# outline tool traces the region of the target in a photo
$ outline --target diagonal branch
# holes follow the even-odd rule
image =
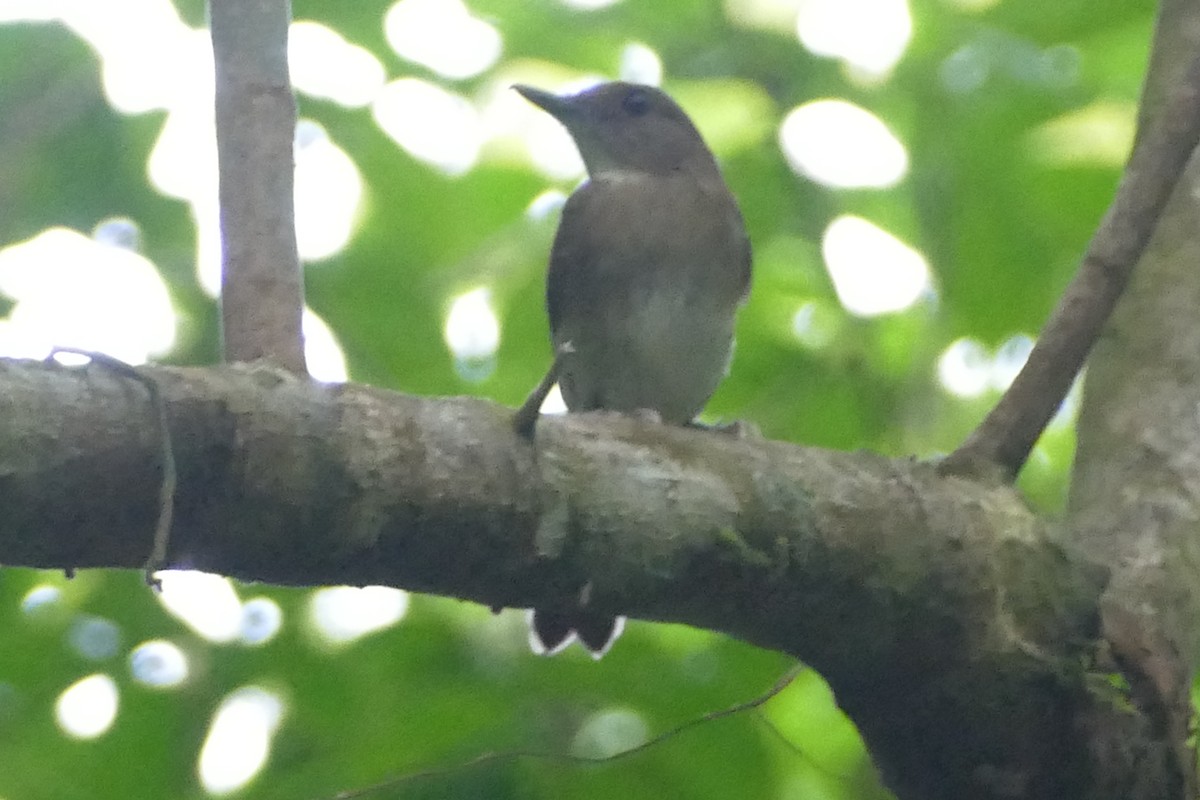
[[[1166,95],[1161,113],[1150,118],[1139,134],[1117,192],[1089,246],[1081,264],[1020,373],[992,411],[959,448],[940,464],[943,474],[979,474],[998,467],[1009,480],[1019,472],[1037,440],[1066,395],[1142,255],[1185,166],[1200,139],[1200,53]]]

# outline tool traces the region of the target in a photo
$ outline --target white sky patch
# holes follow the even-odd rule
[[[318,381],[330,383],[340,383],[349,380],[344,353],[333,331],[323,319],[310,309],[306,307],[303,312],[302,323],[305,357],[309,374]]]
[[[236,639],[241,631],[242,619],[242,607],[231,581],[223,576],[195,571],[170,570],[157,573],[157,577],[161,580],[161,591],[157,596],[170,613],[179,619],[200,636],[212,642],[225,643]]]
[[[402,78],[386,85],[373,105],[374,119],[381,129],[401,147],[416,158],[434,166],[451,175],[459,175],[469,170],[477,161],[483,141],[483,128],[477,111],[466,99],[428,82],[413,78]]]
[[[352,587],[351,586],[318,588],[310,597],[310,618],[315,628],[325,641],[334,644],[344,644],[376,631],[392,626],[401,620],[407,612],[409,600],[407,593],[401,590],[383,586]]]
[[[823,185],[836,188],[886,188],[896,185],[907,173],[909,164],[906,148],[878,117],[856,105],[837,99],[825,99],[811,102],[793,109],[785,118],[780,128],[779,138],[781,147],[792,169]]]
[[[657,86],[661,84],[663,73],[663,66],[659,55],[649,46],[639,42],[631,42],[624,47],[621,53],[619,73],[621,80],[643,84]]]
[[[56,721],[63,731],[74,738],[83,739],[96,738],[109,730],[114,722],[118,711],[119,695],[117,687],[112,678],[105,674],[94,674],[81,679],[70,686],[58,697],[55,707]]]
[[[332,28],[313,21],[295,21],[289,29],[289,70],[292,83],[297,90],[311,96],[330,100],[346,107],[360,107],[369,104],[384,83],[386,74],[382,64],[369,50],[350,43]]]
[[[0,293],[16,302],[7,320],[0,320],[0,354],[19,357],[44,358],[53,346],[64,346],[103,352],[132,364],[144,363],[153,355],[166,353],[174,343],[176,318],[166,287],[155,266],[141,254],[112,244],[105,244],[71,229],[52,227],[28,240],[0,249]]]
[[[180,685],[187,679],[189,672],[188,662],[185,654],[179,647],[170,641],[158,639],[144,642],[133,649],[129,657],[130,671],[135,681],[149,687],[160,689],[172,688]]]
[[[300,257],[307,261],[326,259],[340,252],[350,240],[363,192],[363,181],[355,163],[343,150],[332,141],[320,125],[309,120],[299,120],[296,133],[294,198],[297,245]]]
[[[851,71],[871,80],[881,79],[891,71],[903,55],[912,34],[912,21],[906,0],[802,0],[797,19],[797,34],[804,47],[816,55],[840,59]]]
[[[924,294],[930,290],[929,269],[925,259],[920,253],[890,234],[865,220],[854,216],[841,216],[830,223],[823,237],[822,248],[825,264],[839,299],[848,312],[860,316],[872,316],[905,310],[912,305]]]
[[[471,15],[469,9],[459,0],[401,0],[388,9],[384,18],[384,30],[388,42],[398,55],[422,65],[447,78],[462,79],[473,77],[490,68],[498,59],[502,50],[502,40],[498,31],[489,24]]]
[[[203,787],[212,794],[227,794],[245,786],[264,766],[269,756],[273,737],[279,726],[284,712],[284,703],[275,693],[256,687],[243,687],[233,692],[224,699],[214,716],[199,756],[198,773]]]
[[[444,331],[445,340],[453,355],[458,359],[475,360],[490,358],[496,353],[500,342],[500,324],[491,303],[491,293],[488,288],[482,287],[461,294],[452,301],[446,320]]]

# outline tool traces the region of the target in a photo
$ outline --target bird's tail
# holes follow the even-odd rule
[[[624,617],[617,617],[591,612],[576,608],[565,611],[557,610],[533,609],[530,614],[530,646],[536,654],[555,655],[576,639],[589,651],[593,658],[598,659],[605,654],[624,628]]]

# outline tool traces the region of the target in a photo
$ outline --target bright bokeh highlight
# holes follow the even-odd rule
[[[188,570],[172,570],[156,573],[161,583],[161,591],[156,595],[166,609],[200,636],[212,642],[224,643],[232,641],[240,634],[242,623],[242,607],[231,581],[223,576]]]
[[[133,649],[129,657],[130,670],[134,680],[143,685],[159,689],[173,688],[180,685],[187,679],[189,672],[187,657],[179,647],[170,641],[159,639],[144,642]]]
[[[273,600],[264,596],[246,601],[242,609],[242,622],[239,639],[242,643],[250,645],[260,645],[271,641],[282,627],[283,619],[282,608]]]
[[[940,383],[951,394],[964,398],[973,398],[981,395],[989,388],[991,359],[990,354],[981,342],[972,338],[961,338],[950,344],[938,359],[937,370]]]
[[[887,75],[902,57],[912,34],[912,21],[906,0],[802,0],[797,19],[797,34],[804,47],[814,54],[839,59],[850,69],[852,75],[860,75],[869,80],[877,80]]]
[[[502,48],[501,35],[488,23],[471,15],[469,9],[459,0],[401,0],[388,9],[384,18],[384,30],[388,42],[401,57],[426,67],[448,79],[464,79],[474,77],[491,67],[499,58]]]
[[[459,175],[470,169],[477,161],[483,142],[483,129],[476,108],[464,98],[434,84],[415,78],[402,78],[386,85],[381,91],[373,106],[374,119],[383,131],[410,155],[451,175]]]
[[[460,377],[470,382],[479,382],[490,376],[495,368],[495,355],[500,343],[500,325],[498,317],[492,307],[490,289],[478,288],[458,296],[451,302],[444,328],[444,338],[454,358],[455,368]]]
[[[300,257],[307,262],[326,259],[340,252],[349,242],[363,192],[363,181],[355,164],[348,154],[332,141],[322,126],[310,120],[301,119],[297,125],[295,143],[294,205],[297,246]]]
[[[451,303],[444,327],[444,337],[447,345],[456,359],[470,361],[487,359],[494,356],[500,343],[500,324],[491,302],[491,291],[484,286],[458,295]]]
[[[639,42],[631,42],[622,49],[620,59],[619,76],[621,80],[649,85],[657,86],[661,83],[663,75],[663,67],[660,56],[649,46]]]
[[[585,173],[584,163],[573,140],[565,127],[552,116],[518,95],[513,101],[517,109],[519,134],[523,140],[530,161],[535,169],[545,177],[555,181],[581,178]],[[602,79],[590,76],[564,84],[542,85],[537,87],[557,94],[568,95],[587,89]]]
[[[311,595],[309,611],[312,625],[326,642],[338,645],[345,644],[368,634],[390,627],[400,621],[407,612],[409,600],[407,592],[389,587],[376,586],[358,587],[341,586],[318,589]]]
[[[55,345],[102,352],[132,364],[145,363],[151,356],[166,353],[175,341],[175,315],[167,289],[154,264],[137,252],[64,228],[50,228],[25,241],[0,249],[0,294],[16,302],[7,320],[0,320],[0,355],[44,359]],[[97,227],[98,238],[112,240],[103,235],[106,222]]]
[[[925,258],[917,251],[872,223],[858,217],[846,215],[835,219],[826,230],[821,244],[824,261],[840,302],[847,311],[858,316],[872,316],[901,311],[910,307],[923,295],[930,291],[930,272]]]
[[[270,753],[272,739],[282,719],[284,708],[283,702],[275,693],[256,687],[244,687],[228,695],[217,710],[200,753],[198,768],[200,781],[206,790],[214,794],[228,794],[246,785],[264,766]]]
[[[990,390],[1001,392],[1006,390],[1023,367],[1034,345],[1034,340],[1027,335],[1017,334],[1006,340],[993,352],[976,339],[967,337],[958,339],[946,348],[938,359],[937,367],[938,379],[944,389],[952,395],[968,399],[978,397]]]
[[[106,4],[65,0],[8,0],[0,5],[0,22],[29,20],[58,21],[84,39],[98,53],[103,88],[109,104],[119,112],[132,115],[165,109],[166,119],[148,160],[150,183],[163,194],[188,201],[197,229],[197,271],[202,287],[214,297],[219,291],[220,252],[218,217],[212,45],[208,31],[187,26],[168,0],[126,0],[117,14]],[[331,29],[318,23],[299,21],[290,29],[289,65],[297,90],[351,107],[367,105],[380,91],[384,78],[383,66],[368,50],[349,43]],[[299,157],[297,181],[298,242],[302,258],[325,259],[345,246],[360,190],[356,171],[346,154],[331,146],[309,158]],[[8,352],[12,336],[0,330],[0,347],[9,355],[31,355]],[[126,358],[94,343],[89,346],[137,364],[147,358]],[[138,300],[127,301],[127,307],[142,308]]]
[[[34,614],[46,609],[58,603],[61,599],[62,593],[58,587],[42,584],[29,590],[22,599],[20,609],[27,615]]]
[[[807,103],[794,109],[785,117],[779,132],[780,145],[792,169],[818,183],[835,188],[886,188],[896,185],[907,173],[909,164],[906,149],[885,124],[869,111],[846,101],[837,99],[825,99]]]
[[[305,307],[302,318],[302,330],[306,363],[309,374],[316,380],[329,383],[340,383],[349,380],[344,352],[333,331],[323,319],[310,309]]]
[[[58,698],[55,705],[55,717],[59,726],[66,734],[78,739],[90,739],[98,737],[110,729],[116,718],[119,702],[119,694],[115,682],[106,674],[94,674],[79,680],[66,689]]]
[[[369,103],[384,83],[386,76],[383,66],[373,53],[346,40],[337,31],[320,23],[309,21],[296,21],[290,26],[288,38],[289,74],[295,90],[316,97],[330,100],[346,107],[362,107]]]

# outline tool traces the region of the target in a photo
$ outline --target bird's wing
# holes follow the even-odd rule
[[[752,273],[752,249],[750,239],[745,229],[743,217],[735,202],[734,207],[737,228],[739,229],[738,277],[740,288],[739,302],[743,304],[747,301],[751,289]]]
[[[615,233],[604,208],[612,199],[602,186],[589,182],[576,190],[565,203],[552,249],[547,277],[546,300],[551,332],[559,331],[566,309],[584,309],[589,306],[588,297],[594,298],[603,285],[599,260],[605,257],[606,249],[605,241],[613,238]],[[608,250],[611,259],[611,248],[621,246],[615,243]]]
[[[626,178],[618,181],[590,180],[575,191],[564,205],[550,260],[547,282],[547,308],[552,332],[558,330],[568,307],[575,313],[603,313],[604,307],[627,302],[629,294],[646,290],[648,282],[670,281],[683,289],[714,292],[733,301],[744,299],[749,288],[751,261],[750,245],[737,207],[723,185],[712,191],[699,191],[694,184],[674,184]],[[726,268],[715,270],[704,268],[715,260]]]

